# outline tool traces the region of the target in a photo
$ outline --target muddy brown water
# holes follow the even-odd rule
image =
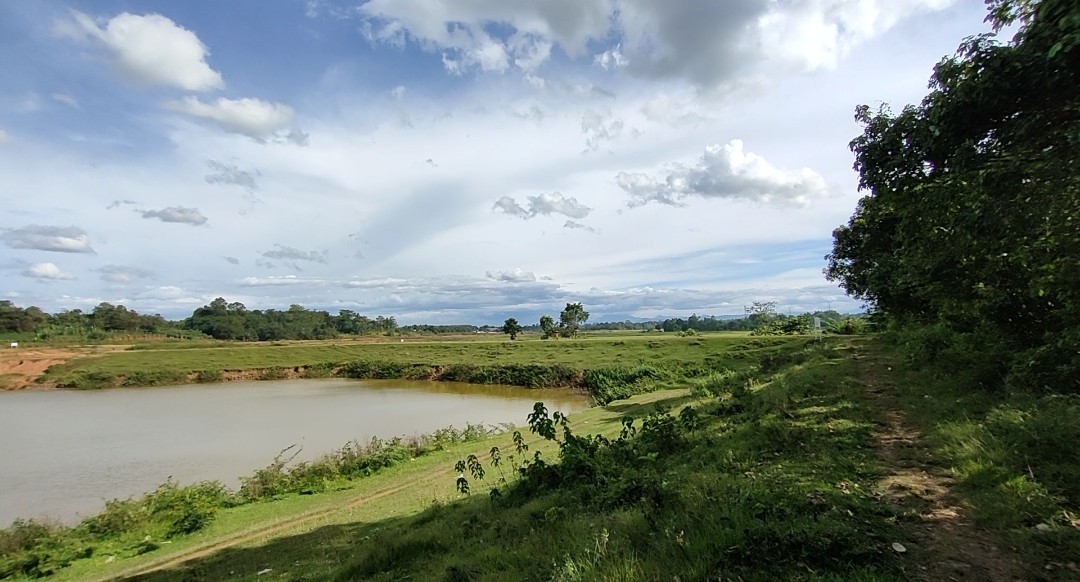
[[[367,381],[329,379],[271,381],[92,391],[0,392],[0,529],[18,518],[49,518],[71,524],[104,508],[104,500],[143,494],[171,478],[184,483],[217,479],[235,488],[239,478],[269,464],[279,451],[294,444],[303,447],[298,459],[312,459],[352,441],[429,433],[447,426],[464,427],[467,422],[488,424],[513,423],[522,426],[535,401],[544,401],[549,409],[573,412],[589,406],[587,397],[564,390],[536,390],[513,387],[414,381]]]

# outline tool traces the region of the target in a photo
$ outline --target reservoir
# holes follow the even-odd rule
[[[106,499],[125,498],[151,491],[171,477],[184,485],[201,480],[219,480],[236,489],[240,478],[268,465],[279,451],[294,444],[303,448],[296,460],[311,460],[354,440],[419,435],[452,425],[462,429],[467,422],[488,424],[513,423],[522,427],[535,401],[544,401],[550,411],[574,412],[588,407],[588,397],[568,391],[417,381],[368,381],[341,379],[307,379],[89,391],[36,391],[0,392],[0,528],[7,527],[17,518],[50,518],[72,524],[103,509]]]

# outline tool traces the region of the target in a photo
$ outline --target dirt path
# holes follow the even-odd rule
[[[861,382],[872,406],[884,414],[886,423],[878,431],[878,453],[890,474],[880,482],[878,492],[891,502],[907,511],[918,512],[922,522],[910,531],[911,539],[901,541],[912,572],[917,576],[929,581],[1009,582],[1029,579],[1022,564],[1005,550],[991,533],[978,528],[965,515],[965,510],[951,491],[954,483],[944,470],[930,463],[926,445],[921,434],[906,421],[893,388],[891,362],[862,345],[856,358]]]
[[[35,387],[34,380],[43,374],[51,365],[64,363],[80,354],[74,352],[42,348],[40,349],[5,349],[0,352],[0,377],[4,378],[0,385],[0,389],[17,390]]]

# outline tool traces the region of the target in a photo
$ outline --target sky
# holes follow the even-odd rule
[[[256,308],[306,307],[394,316],[402,323],[498,323],[511,315],[526,323],[580,300],[596,321],[739,313],[753,301],[774,301],[784,314],[827,309],[856,313],[862,307],[822,275],[834,228],[846,222],[861,195],[848,144],[861,130],[852,115],[858,104],[902,106],[922,99],[934,64],[953,53],[965,37],[989,31],[982,0],[229,0],[0,1],[0,298],[53,311],[91,308],[103,301],[179,318],[219,296]]]

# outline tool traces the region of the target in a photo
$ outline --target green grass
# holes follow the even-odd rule
[[[1052,566],[1040,574],[1047,579],[1077,579],[1066,564],[1080,565],[1080,395],[1038,395],[979,387],[970,369],[950,369],[945,365],[909,365],[897,350],[878,341],[862,346],[868,355],[864,364],[892,406],[905,412],[909,421],[925,435],[925,444],[918,450],[923,463],[941,468],[958,482],[953,491],[979,526],[995,533],[1031,563]]]
[[[254,379],[278,379],[291,373],[305,377],[323,377],[334,374],[357,378],[403,378],[510,384],[534,387],[573,386],[587,389],[603,403],[690,376],[701,375],[720,370],[749,369],[760,356],[784,349],[796,349],[806,338],[750,338],[742,334],[718,334],[685,338],[647,334],[626,335],[600,334],[576,340],[477,341],[337,342],[275,344],[231,344],[227,347],[175,349],[145,349],[113,352],[77,359],[51,368],[39,381],[63,387],[93,389],[114,386],[164,385],[224,378],[224,371],[255,371]]]
[[[204,529],[176,536],[145,555],[110,548],[55,572],[56,580],[116,579],[162,582],[207,580],[300,581],[396,580],[744,580],[909,580],[917,565],[890,548],[926,525],[918,507],[890,502],[878,489],[888,470],[879,459],[875,433],[895,411],[924,432],[915,461],[953,475],[960,501],[979,526],[1003,538],[1041,579],[1068,581],[1071,570],[1042,568],[1080,557],[1077,502],[1080,489],[1080,405],[1075,398],[998,393],[969,389],[961,374],[911,369],[890,346],[866,339],[784,340],[770,348],[745,337],[639,339],[591,339],[558,343],[446,342],[408,346],[414,354],[445,354],[444,367],[497,349],[506,353],[507,365],[526,366],[552,350],[567,359],[557,364],[607,371],[611,382],[636,382],[627,370],[647,369],[640,361],[626,367],[612,362],[610,349],[663,352],[679,363],[659,363],[656,368],[695,370],[709,358],[733,364],[670,382],[684,388],[643,394],[575,414],[567,433],[553,423],[549,441],[523,430],[528,451],[517,451],[510,434],[494,435],[480,442],[454,444],[350,482],[331,475],[313,495],[298,495],[296,486],[257,503],[219,510]],[[421,364],[423,360],[391,360],[396,343],[347,347],[360,359]],[[466,462],[470,495],[457,493],[458,461]],[[290,345],[280,348],[319,354],[335,346]],[[204,548],[218,549],[180,564],[173,560]],[[703,340],[709,352],[697,356],[691,341]],[[500,464],[493,464],[492,446],[499,449]]]
[[[902,580],[901,564],[889,547],[905,518],[871,492],[881,473],[871,435],[878,413],[860,405],[854,363],[828,342],[771,354],[758,373],[728,371],[683,381],[691,390],[657,392],[574,415],[571,435],[543,441],[525,431],[530,449],[518,453],[508,435],[495,436],[480,444],[465,444],[394,467],[348,485],[348,489],[305,496],[286,494],[276,500],[220,511],[211,525],[142,556],[126,554],[108,563],[105,554],[78,561],[55,575],[57,580],[122,577],[153,581],[228,580],[673,580],[735,579],[750,580]],[[271,534],[255,536],[182,565],[131,578],[130,574],[220,540],[230,540],[304,513],[317,516]],[[488,469],[483,480],[470,475],[471,495],[456,494],[454,462],[472,455]],[[626,416],[635,418],[633,435],[620,436]],[[489,449],[498,446],[503,463],[492,467]],[[603,434],[607,440],[580,439],[584,434]],[[524,473],[514,470],[528,459],[530,466]],[[497,487],[501,494],[496,501],[489,492]]]
[[[512,465],[532,456],[536,446],[520,456],[508,442],[500,446],[503,463],[493,468],[488,454],[476,454],[487,468],[484,480],[471,477],[472,493],[452,501],[436,497],[425,509],[377,519],[360,518],[228,549],[181,566],[132,579],[157,582],[191,580],[258,580],[263,570],[273,579],[324,581],[367,580],[780,580],[904,580],[899,559],[887,546],[899,536],[898,520],[906,519],[871,493],[880,473],[871,435],[877,416],[858,403],[854,365],[824,347],[793,366],[790,362],[745,391],[745,384],[714,378],[695,381],[694,396],[662,400],[659,409],[634,402],[607,407],[607,414],[636,416],[636,436],[618,439],[619,424],[585,425],[588,412],[575,416],[574,435],[603,432],[613,444],[555,451],[551,440],[541,459],[563,458],[559,468],[532,469],[524,479],[515,476]],[[455,472],[442,478],[443,491],[453,491]],[[502,492],[496,501],[488,493],[494,485]],[[683,412],[689,403],[697,413]]]

